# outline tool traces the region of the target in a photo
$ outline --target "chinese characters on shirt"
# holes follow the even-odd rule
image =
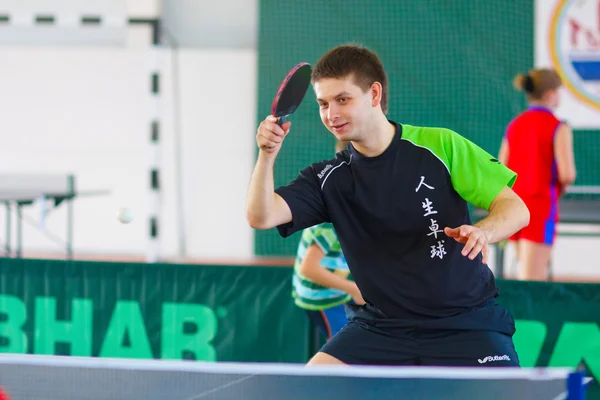
[[[433,202],[428,198],[426,196],[422,202],[422,207],[425,212],[423,216],[428,218],[430,222],[429,229],[431,232],[426,235],[429,236],[433,236],[434,240],[434,244],[429,247],[431,248],[430,255],[431,258],[439,257],[441,260],[447,254],[444,245],[444,240],[438,240],[438,234],[442,232],[436,219],[428,216],[437,214],[439,212],[434,207]],[[425,183],[425,176],[421,176],[420,182],[414,192],[419,192],[422,186],[430,190],[435,190],[434,187]]]

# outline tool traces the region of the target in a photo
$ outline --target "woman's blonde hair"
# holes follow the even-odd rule
[[[516,89],[524,92],[529,100],[540,100],[547,91],[556,89],[560,87],[562,83],[560,76],[556,72],[555,70],[546,68],[542,68],[538,69],[533,69],[526,73],[521,73],[516,75],[513,81],[513,84]]]

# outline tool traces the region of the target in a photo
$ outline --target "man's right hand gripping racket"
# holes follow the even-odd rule
[[[311,65],[305,62],[302,62],[289,71],[279,88],[272,103],[271,114],[278,118],[277,124],[282,125],[287,119],[289,115],[293,114],[300,105],[305,95],[310,84],[311,74]]]

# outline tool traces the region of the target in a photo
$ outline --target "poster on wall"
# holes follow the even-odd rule
[[[535,0],[535,66],[555,68],[563,82],[561,104],[556,113],[574,128],[583,129],[600,129],[600,0]]]

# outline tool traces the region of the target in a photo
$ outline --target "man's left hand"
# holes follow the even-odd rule
[[[464,256],[468,256],[468,258],[472,260],[480,253],[482,254],[484,264],[487,264],[488,252],[488,237],[482,229],[471,225],[463,225],[456,228],[445,228],[444,233],[449,237],[454,238],[457,242],[465,244],[461,253]]]

